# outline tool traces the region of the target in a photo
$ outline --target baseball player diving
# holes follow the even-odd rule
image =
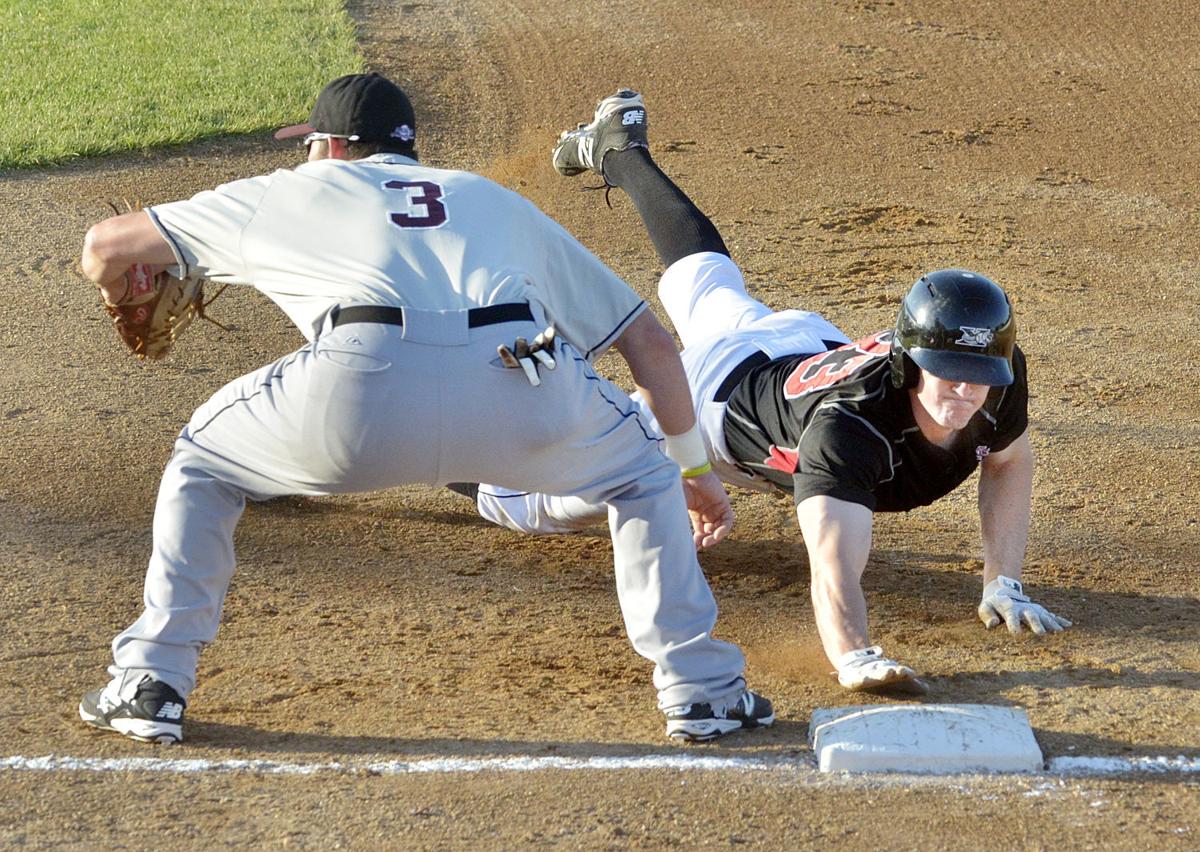
[[[591,123],[563,133],[553,153],[554,168],[567,177],[591,170],[630,196],[665,267],[658,295],[684,346],[682,356],[710,464],[727,484],[792,493],[810,564],[812,601],[821,642],[843,688],[920,694],[928,689],[915,671],[871,643],[861,579],[869,557],[874,512],[907,511],[947,495],[979,468],[979,507],[984,554],[983,591],[977,614],[988,629],[1004,623],[1010,631],[1058,632],[1072,624],[1027,597],[1020,582],[1029,524],[1034,461],[1027,433],[1026,370],[1010,302],[1000,287],[978,273],[950,268],[923,275],[903,298],[895,327],[853,341],[821,316],[800,309],[774,312],[747,294],[742,275],[712,223],[655,164],[648,151],[646,107],[639,94],[625,89],[599,103]],[[542,533],[577,531],[603,517],[603,509],[583,495],[558,497],[483,484],[477,489],[477,508],[483,517],[512,529]]]
[[[120,305],[138,268],[255,287],[279,304],[309,343],[262,369],[232,381],[199,408],[177,438],[158,493],[142,615],[114,639],[109,683],[83,697],[78,712],[88,724],[144,741],[179,742],[202,648],[214,640],[227,587],[234,570],[233,532],[248,499],[358,492],[420,482],[490,481],[515,490],[573,493],[605,510],[611,530],[619,601],[631,645],[654,663],[653,679],[670,737],[696,741],[773,723],[771,703],[745,688],[743,655],[735,645],[712,638],[717,609],[694,552],[696,546],[721,540],[733,518],[722,484],[710,470],[675,342],[636,293],[530,202],[475,174],[426,167],[417,161],[414,111],[403,91],[379,74],[341,76],[322,89],[307,123],[277,131],[276,138],[302,137],[307,163],[96,223],[85,237],[81,266],[109,304]],[[592,361],[611,347],[625,359],[643,398],[641,407],[594,371]],[[559,412],[555,418],[529,416],[530,411]]]

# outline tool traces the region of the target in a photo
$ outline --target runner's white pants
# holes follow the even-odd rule
[[[314,342],[268,366],[231,382],[199,408],[178,438],[161,482],[153,524],[153,550],[145,583],[143,614],[113,641],[113,677],[154,676],[186,696],[193,690],[199,653],[217,634],[224,597],[235,567],[233,533],[247,499],[359,492],[413,483],[491,481],[511,489],[576,494],[604,511],[612,534],[618,596],[627,632],[636,651],[653,662],[660,707],[732,700],[743,690],[744,657],[737,647],[711,637],[718,609],[695,556],[678,469],[663,453],[642,411],[565,343],[557,353],[558,369],[542,372],[542,386],[532,388],[521,370],[503,369],[496,356],[496,346],[522,336],[532,339],[546,324],[534,305],[535,319],[468,329],[466,312],[407,312],[405,326],[365,323],[327,326]]]
[[[670,266],[660,279],[659,298],[683,344],[682,358],[708,455],[715,471],[727,483],[766,492],[772,487],[765,481],[739,470],[725,442],[723,424],[728,402],[713,399],[730,372],[758,351],[773,359],[789,355],[825,352],[830,342],[849,343],[849,337],[817,313],[795,310],[775,312],[747,294],[740,268],[726,255],[705,252],[686,256]],[[519,531],[543,534],[576,532],[594,525],[604,519],[604,507],[582,493],[565,497],[504,487],[489,482],[481,485],[476,505],[481,516],[497,524]],[[645,403],[635,394],[633,399],[661,439],[661,431]]]

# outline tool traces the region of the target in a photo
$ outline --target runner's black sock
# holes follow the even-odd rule
[[[652,242],[664,265],[669,266],[681,258],[700,252],[714,252],[729,256],[729,252],[714,225],[656,164],[645,148],[633,148],[623,151],[611,151],[604,157],[604,177],[608,183],[625,191],[636,206]]]

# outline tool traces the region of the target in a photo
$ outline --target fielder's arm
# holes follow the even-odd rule
[[[654,413],[666,435],[684,434],[695,425],[692,397],[674,340],[647,308],[616,339],[614,346],[628,364],[635,384]]]
[[[707,458],[696,425],[692,396],[674,339],[649,310],[645,310],[629,325],[613,345],[628,364],[636,387],[654,414],[665,435],[686,437],[696,458],[688,463],[676,458],[682,467],[707,465]],[[684,476],[684,491],[697,546],[710,546],[722,540],[732,527],[733,511],[726,493],[718,477],[710,471],[696,476]]]
[[[146,211],[135,211],[110,218],[93,225],[86,234],[81,257],[81,265],[84,275],[99,286],[106,301],[115,304],[123,298],[126,285],[125,274],[134,263],[141,263],[160,268],[175,264],[176,259],[170,245],[154,225]]]
[[[797,507],[797,516],[808,554],[811,578],[811,593],[816,623],[825,652],[834,667],[848,652],[869,647],[867,608],[860,581],[867,563],[872,539],[873,512],[865,506],[827,496],[814,496],[804,499]]]

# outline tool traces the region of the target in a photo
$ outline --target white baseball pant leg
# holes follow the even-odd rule
[[[738,468],[725,443],[723,424],[728,401],[714,399],[729,373],[757,352],[772,358],[826,351],[831,344],[850,343],[849,337],[817,313],[797,310],[774,311],[748,295],[741,271],[727,255],[706,252],[685,256],[670,266],[660,279],[658,296],[684,346],[681,355],[702,435],[712,466],[725,483],[767,492],[772,486]],[[517,531],[539,534],[576,532],[596,524],[604,519],[604,508],[573,496],[559,496],[499,488],[490,483],[480,485],[476,510],[487,520]],[[661,429],[637,393],[632,396],[661,438]]]
[[[314,343],[226,386],[199,408],[178,439],[160,486],[142,616],[113,641],[113,677],[154,676],[186,696],[193,690],[199,653],[216,636],[223,602],[234,568],[233,532],[247,499],[367,491],[409,483],[490,480],[515,489],[575,493],[590,503],[605,504],[613,540],[618,594],[626,629],[636,651],[654,662],[660,707],[734,698],[744,687],[744,658],[737,647],[711,637],[717,607],[696,560],[677,467],[663,455],[636,406],[565,343],[557,353],[558,369],[542,372],[542,386],[533,388],[520,370],[504,369],[496,356],[496,344],[536,335],[545,322],[512,322],[468,330],[465,312],[408,311],[404,327],[361,322],[325,329]],[[544,416],[546,412],[565,412],[567,421]]]

